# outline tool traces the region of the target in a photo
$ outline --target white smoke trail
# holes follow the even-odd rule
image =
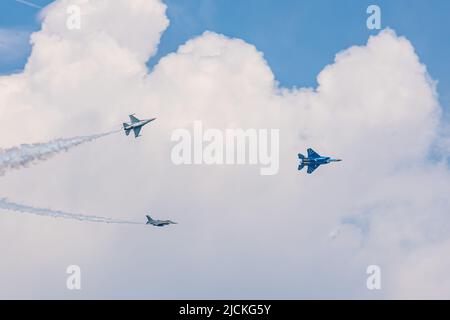
[[[59,218],[100,223],[115,224],[123,224],[140,225],[144,225],[145,223],[136,222],[109,218],[103,217],[86,215],[69,213],[49,209],[37,208],[20,204],[14,203],[5,198],[0,198],[0,209],[3,209],[22,213]]]
[[[62,152],[67,151],[72,148],[81,144],[92,141],[105,136],[118,132],[119,131],[113,131],[107,133],[63,139],[57,139],[46,143],[28,144],[23,144],[19,146],[4,150],[0,149],[0,175],[3,175],[7,170],[14,169],[20,169],[39,161],[44,161],[56,154]]]

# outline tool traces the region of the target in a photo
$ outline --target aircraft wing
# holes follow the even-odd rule
[[[129,116],[131,123],[136,123],[140,121],[140,120],[133,115],[129,115]]]
[[[320,155],[311,148],[310,148],[307,150],[308,154],[308,158],[312,158],[313,159],[321,157]]]
[[[135,137],[136,139],[139,135],[142,128],[143,127],[137,127],[133,129],[134,131]]]
[[[308,174],[312,174],[320,165],[312,164],[308,166],[307,174],[308,172]]]

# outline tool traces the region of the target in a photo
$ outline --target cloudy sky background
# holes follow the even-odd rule
[[[306,39],[289,32],[284,38],[284,48],[274,44],[266,53],[270,37],[237,35],[235,30],[219,32],[228,15],[206,0],[201,19],[187,16],[186,6],[169,0],[168,8],[158,0],[76,1],[56,1],[39,13],[43,29],[31,35],[32,50],[25,64],[22,56],[30,49],[17,37],[10,41],[12,32],[22,35],[33,30],[35,22],[20,27],[5,19],[1,31],[0,51],[23,46],[23,52],[2,61],[0,82],[1,148],[117,129],[129,113],[158,118],[137,142],[119,133],[85,145],[30,168],[8,172],[0,178],[0,195],[16,202],[71,212],[142,221],[145,213],[177,221],[181,224],[162,230],[143,226],[106,225],[18,214],[0,210],[0,247],[2,254],[0,269],[0,298],[450,298],[450,281],[446,280],[450,242],[448,145],[445,109],[448,93],[448,65],[439,64],[440,53],[433,56],[422,41],[418,42],[434,69],[429,72],[414,42],[396,31],[395,24],[379,33],[365,29],[366,7],[349,1],[337,14],[357,11],[358,31],[343,45],[323,30],[340,30],[327,10],[320,29],[310,28]],[[280,172],[277,176],[260,176],[258,166],[174,166],[170,160],[171,134],[176,128],[190,128],[196,119],[211,128],[279,128],[281,133]],[[297,173],[297,153],[311,146],[321,152],[343,158],[344,162],[320,169],[312,176]],[[382,291],[374,292],[366,289],[366,268],[373,263],[382,267]],[[74,263],[82,269],[82,291],[67,291],[65,268]],[[81,31],[71,31],[66,28],[66,10],[69,4],[79,4],[83,14]],[[291,45],[304,54],[282,62],[275,53],[288,51]],[[181,35],[175,30],[185,20],[191,21],[191,28]],[[323,44],[308,53],[308,43],[331,43],[335,50],[322,52],[331,46]],[[410,13],[395,15],[396,21],[407,21]],[[304,23],[301,15],[287,26]],[[14,3],[18,10],[33,9]],[[392,11],[386,10],[388,18],[393,20]],[[313,10],[307,3],[303,10]]]

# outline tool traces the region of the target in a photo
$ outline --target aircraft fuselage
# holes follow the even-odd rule
[[[142,120],[141,121],[134,123],[129,123],[127,129],[132,129],[142,127],[151,122],[155,120],[156,120],[156,118],[152,118],[154,119]]]
[[[149,222],[146,224],[150,224],[157,227],[163,227],[172,223],[159,221],[155,221],[153,222]]]
[[[307,158],[306,158],[302,160],[302,164],[306,165],[314,164],[319,165],[328,164],[332,162],[337,162],[341,160],[337,159],[333,159],[330,157],[320,157],[318,158],[313,158],[315,159]]]

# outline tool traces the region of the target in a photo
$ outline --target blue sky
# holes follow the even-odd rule
[[[366,29],[366,7],[375,3],[382,8],[382,27],[392,27],[400,35],[406,36],[414,45],[423,63],[427,65],[429,72],[434,79],[439,81],[438,89],[442,105],[450,106],[450,65],[447,60],[450,55],[450,26],[446,16],[450,9],[450,2],[445,0],[391,0],[377,1],[345,0],[341,1],[329,0],[311,1],[285,0],[281,1],[267,0],[244,0],[240,1],[220,0],[166,0],[171,25],[163,36],[158,54],[149,61],[150,68],[163,56],[176,50],[178,46],[194,36],[202,34],[206,30],[222,33],[228,36],[241,38],[254,45],[263,52],[278,80],[284,86],[315,86],[317,74],[328,64],[332,62],[336,53],[352,45],[365,43],[370,35],[377,32]],[[36,9],[12,0],[5,0],[0,3],[0,29],[11,29],[31,32],[40,28]],[[24,66],[29,50],[28,44],[11,48],[15,53],[15,59],[0,59],[0,74],[20,70]],[[46,0],[32,0],[36,5],[44,6],[52,1]]]

